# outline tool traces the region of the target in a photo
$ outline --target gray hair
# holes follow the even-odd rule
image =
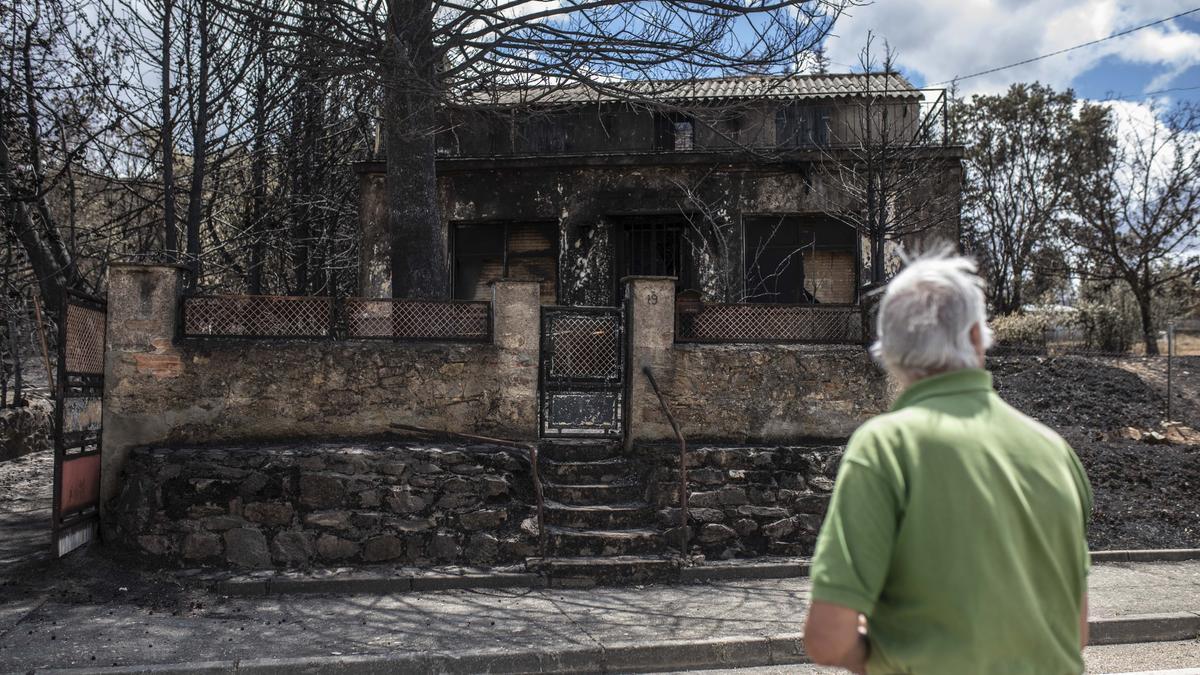
[[[913,259],[888,285],[878,311],[877,340],[871,347],[871,353],[888,371],[903,379],[914,380],[942,372],[978,366],[978,356],[970,338],[972,327],[979,324],[984,350],[992,344],[991,332],[987,326],[983,282],[977,274],[976,264],[971,259],[952,254],[949,248]]]

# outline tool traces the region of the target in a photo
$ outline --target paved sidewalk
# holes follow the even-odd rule
[[[268,672],[306,667],[311,671],[370,672],[437,669],[459,672],[605,669],[616,671],[762,665],[802,660],[797,643],[808,601],[809,581],[804,578],[619,588],[567,589],[501,589],[342,596],[303,595],[254,598],[213,598],[167,609],[118,600],[89,602],[84,598],[32,598],[0,607],[0,671],[216,662],[217,669]],[[1200,561],[1161,563],[1114,563],[1094,566],[1090,586],[1092,619],[1117,642],[1192,638],[1200,633]],[[1161,630],[1147,639],[1136,631]]]

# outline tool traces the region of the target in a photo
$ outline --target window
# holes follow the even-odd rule
[[[687,151],[695,149],[695,121],[690,117],[680,113],[654,113],[655,131],[655,149],[661,151]]]
[[[800,304],[813,303],[852,303],[856,301],[857,273],[854,229],[826,219],[791,216],[747,217],[744,222],[745,298],[747,302]]]
[[[782,147],[802,147],[828,144],[829,111],[827,107],[806,105],[793,102],[784,104],[776,109],[776,143]]]
[[[626,276],[662,276],[675,277],[677,288],[692,288],[695,283],[687,223],[676,217],[639,216],[635,221],[626,220],[621,229],[623,240],[618,252],[619,258],[617,281]],[[620,297],[619,287],[616,296]]]
[[[694,125],[692,121],[688,120],[680,120],[674,122],[674,149],[677,151],[689,151],[693,149],[694,139]]]
[[[453,233],[454,265],[453,298],[467,300],[491,300],[491,282],[507,278],[539,281],[541,287],[541,299],[544,304],[553,304],[556,299],[558,229],[555,223],[493,223],[489,224],[456,224]]]
[[[562,154],[566,149],[568,120],[561,115],[528,113],[534,116],[530,119],[524,120],[521,126],[520,151],[531,154]]]

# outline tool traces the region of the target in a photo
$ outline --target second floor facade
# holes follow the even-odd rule
[[[943,142],[944,98],[930,97],[895,73],[722,78],[674,83],[648,83],[640,99],[636,89],[621,99],[581,88],[553,89],[526,88],[475,97],[472,104],[446,109],[437,138],[440,157],[548,156],[696,152],[777,152],[878,143],[936,145]]]

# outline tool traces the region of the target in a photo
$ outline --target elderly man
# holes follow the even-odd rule
[[[850,439],[812,563],[812,603],[805,630],[805,648],[815,663],[843,667],[856,673],[969,674],[982,673],[1076,675],[1082,672],[1081,649],[1087,638],[1086,582],[1089,564],[1085,533],[1092,497],[1089,483],[1075,452],[1053,431],[1010,407],[993,391],[990,373],[982,368],[990,341],[981,281],[969,259],[939,254],[914,260],[889,284],[880,306],[874,355],[905,388],[890,412],[866,422]]]

